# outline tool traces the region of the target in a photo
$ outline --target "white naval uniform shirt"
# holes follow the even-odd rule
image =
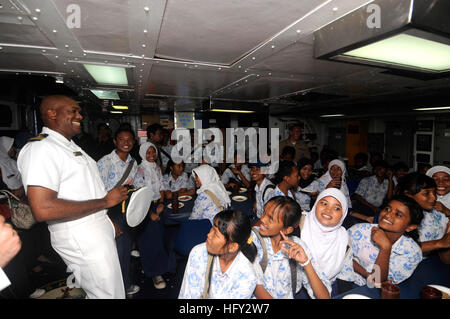
[[[57,251],[68,266],[74,273],[77,282],[85,291],[88,298],[125,298],[123,282],[114,237],[115,233],[113,225],[107,216],[107,209],[92,214],[69,222],[48,221],[52,246]],[[18,167],[21,174],[25,191],[28,186],[41,186],[55,191],[59,199],[78,201],[84,201],[103,198],[107,193],[100,177],[96,162],[72,141],[67,140],[64,136],[44,126],[41,134],[49,134],[44,140],[27,143],[21,151],[18,160]]]

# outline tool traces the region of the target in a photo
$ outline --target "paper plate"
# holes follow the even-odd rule
[[[192,199],[192,196],[186,195],[181,195],[183,196],[179,196],[178,199],[180,201],[188,201]]]
[[[444,286],[436,285],[427,285],[429,286],[439,290],[444,293],[450,296],[450,288]]]
[[[183,203],[179,202],[178,204],[178,208],[181,208],[185,205]],[[170,203],[166,206],[170,209],[172,209],[172,203]]]
[[[363,295],[357,294],[347,294],[349,295],[345,295],[342,299],[370,299],[372,298]]]
[[[227,191],[228,196],[229,195],[232,195],[232,192],[231,191]]]
[[[151,204],[151,202],[149,199],[152,195],[152,190],[148,187],[142,187],[137,190],[132,192],[132,193],[127,200],[125,204],[126,206],[126,218],[127,224],[131,227],[135,227],[143,221],[147,214]]]
[[[237,196],[233,196],[232,199],[238,202],[242,202],[248,199],[247,198],[246,196],[239,195]]]
[[[239,191],[239,193],[243,193],[247,192],[247,188],[240,188]]]

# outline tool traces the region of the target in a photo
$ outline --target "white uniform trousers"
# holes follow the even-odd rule
[[[86,293],[88,299],[125,299],[125,292],[117,250],[116,246],[114,226],[108,217],[105,212],[99,212],[72,222],[58,223],[49,225],[52,246],[65,262],[68,267],[68,271],[72,271],[75,277],[75,284],[83,289]]]

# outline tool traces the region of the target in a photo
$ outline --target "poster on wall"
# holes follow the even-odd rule
[[[175,129],[183,129],[181,128],[190,129],[194,129],[195,127],[195,119],[194,112],[175,112]]]

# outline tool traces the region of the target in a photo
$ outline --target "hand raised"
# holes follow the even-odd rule
[[[286,236],[281,232],[283,239],[280,243],[281,245],[281,249],[284,251],[288,254],[289,258],[293,259],[298,262],[298,263],[303,264],[308,260],[308,257],[305,252],[302,246],[292,241],[288,240]],[[289,247],[289,249],[282,245],[286,243]]]

